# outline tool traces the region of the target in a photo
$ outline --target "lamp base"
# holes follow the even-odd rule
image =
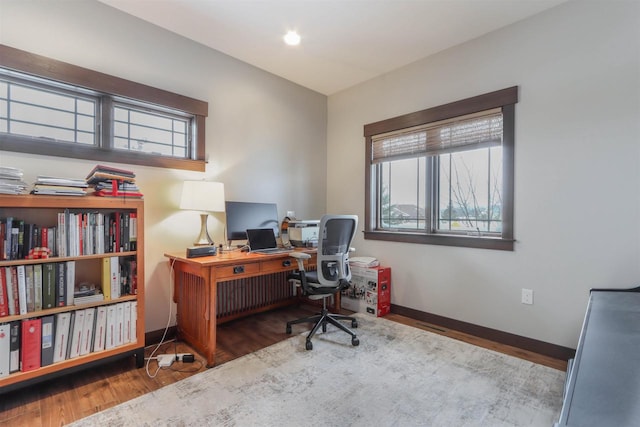
[[[214,244],[213,240],[211,238],[208,233],[207,224],[208,214],[202,212],[201,217],[201,227],[200,234],[197,241],[194,242],[194,246],[210,246]]]

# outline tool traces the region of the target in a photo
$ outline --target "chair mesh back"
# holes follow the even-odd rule
[[[318,278],[321,284],[326,285],[335,285],[341,280],[349,280],[351,275],[348,263],[349,257],[349,251],[357,226],[357,216],[351,215],[326,215],[321,219],[320,230],[320,239],[318,243],[318,261],[319,271]],[[340,275],[340,265],[342,265],[342,275]]]

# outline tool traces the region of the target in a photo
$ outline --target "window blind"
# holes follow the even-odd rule
[[[502,143],[503,123],[502,112],[499,108],[484,111],[418,126],[372,136],[372,163],[440,154],[451,152],[499,145]]]

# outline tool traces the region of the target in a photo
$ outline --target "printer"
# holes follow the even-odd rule
[[[320,220],[290,220],[288,223],[288,235],[290,243],[294,246],[298,247],[313,246],[313,247],[317,246]]]

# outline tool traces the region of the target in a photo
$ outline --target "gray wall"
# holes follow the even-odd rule
[[[0,43],[84,67],[207,101],[209,105],[209,116],[206,123],[206,149],[209,159],[205,173],[121,165],[136,172],[139,185],[145,195],[146,255],[146,330],[160,330],[167,324],[170,302],[169,268],[163,253],[170,251],[181,251],[192,244],[199,232],[200,221],[197,213],[180,211],[178,207],[182,182],[186,179],[204,179],[224,182],[227,200],[277,202],[281,218],[291,209],[302,217],[317,217],[325,211],[326,141],[327,101],[326,97],[137,19],[95,1],[0,1]],[[96,162],[4,152],[0,152],[0,165],[23,167],[27,183],[32,183],[38,174],[84,178]],[[217,243],[223,239],[224,214],[215,214],[209,221],[210,234]]]
[[[364,124],[516,85],[520,86],[520,100],[516,107],[515,182],[515,236],[517,240],[514,252],[368,241],[359,236],[355,244],[359,255],[374,255],[392,269],[392,303],[552,343],[575,348],[586,307],[590,287],[630,287],[640,284],[640,3],[633,1],[571,1],[548,11],[329,97],[327,210],[356,213],[364,217]],[[523,305],[520,301],[522,287],[534,290],[534,305]]]

